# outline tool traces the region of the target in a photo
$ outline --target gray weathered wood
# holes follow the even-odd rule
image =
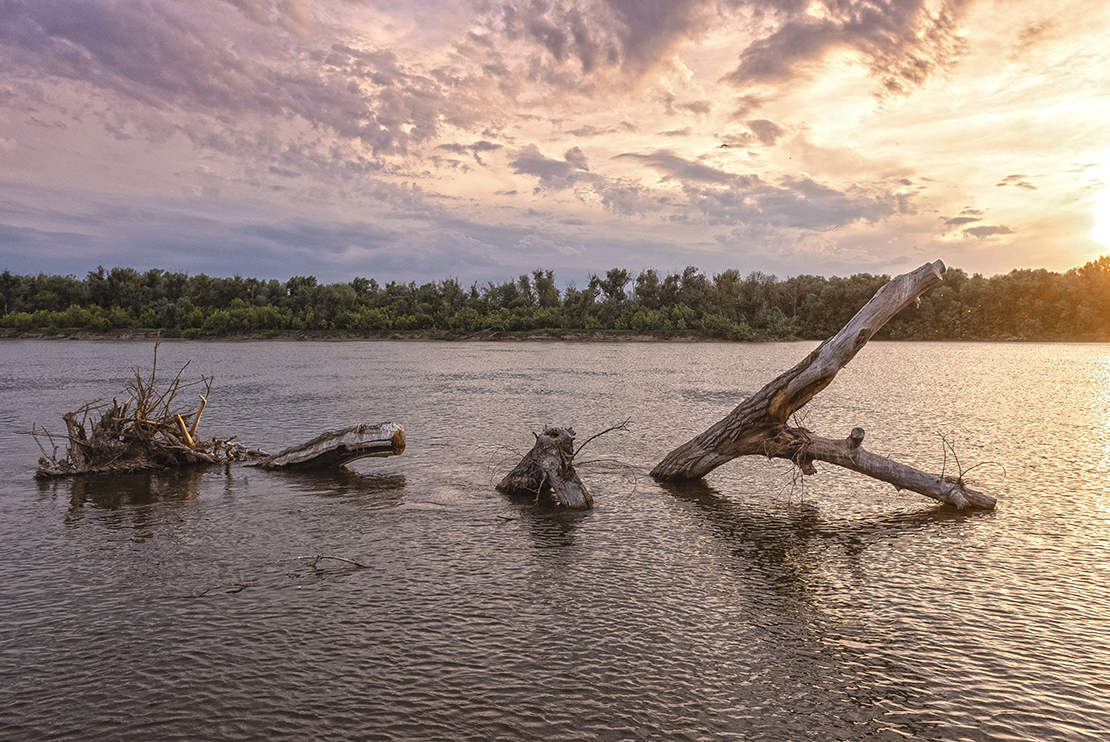
[[[386,457],[401,454],[405,448],[405,438],[402,426],[392,422],[375,425],[357,425],[337,431],[325,433],[303,444],[291,447],[257,462],[252,465],[267,469],[318,469],[339,467],[358,459],[368,457]]]
[[[669,453],[650,473],[659,480],[700,479],[717,467],[741,455],[761,455],[794,459],[806,474],[813,472],[812,459],[825,460],[889,482],[901,489],[907,489],[933,497],[943,489],[946,493],[936,498],[961,507],[994,507],[994,499],[979,493],[969,496],[962,482],[926,486],[918,480],[932,476],[868,453],[861,448],[862,430],[852,449],[852,439],[835,443],[787,425],[790,416],[831,383],[839,370],[846,365],[884,324],[942,279],[946,266],[939,260],[890,280],[834,337],[827,340],[800,362],[736,407],[731,413],[699,435]],[[809,453],[801,457],[786,443],[794,438],[807,440]],[[842,455],[842,446],[853,453],[854,457]]]
[[[786,427],[772,440],[768,441],[763,453],[769,457],[792,460],[806,475],[816,474],[813,460],[822,461],[855,471],[891,484],[900,490],[909,490],[961,509],[973,508],[992,509],[997,505],[995,498],[967,487],[960,477],[952,478],[929,474],[868,451],[861,447],[865,432],[860,428],[854,428],[849,437],[842,440],[833,440],[817,436],[805,429]]]
[[[549,427],[537,436],[533,447],[496,487],[499,492],[510,495],[525,495],[539,499],[541,495],[550,495],[556,505],[570,509],[583,510],[592,508],[593,502],[588,490],[579,478],[573,466],[574,446],[574,431],[570,428]]]

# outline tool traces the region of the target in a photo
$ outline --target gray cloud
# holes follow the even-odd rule
[[[906,197],[881,188],[862,188],[857,186],[844,190],[839,190],[808,177],[785,177],[778,186],[755,175],[728,173],[704,164],[688,160],[664,149],[648,154],[621,154],[618,159],[632,159],[661,173],[664,181],[679,181],[683,186],[687,202],[676,217],[690,220],[689,208],[698,213],[710,224],[742,224],[761,229],[785,228],[822,231],[859,221],[873,222],[906,210]]]
[[[774,145],[781,137],[785,135],[786,131],[782,126],[770,120],[761,119],[747,122],[749,127],[759,142],[765,145]]]
[[[968,216],[960,216],[943,220],[946,227],[953,228],[964,226],[964,225],[981,221],[980,217]]]
[[[984,225],[963,230],[962,233],[965,238],[983,239],[999,235],[1013,234],[1014,230],[1007,226],[990,226]]]
[[[712,101],[702,100],[679,102],[674,94],[667,94],[663,96],[664,108],[665,112],[672,115],[682,112],[691,113],[699,118],[709,115],[713,109],[713,105]]]
[[[262,118],[295,119],[316,131],[360,142],[378,156],[402,153],[437,136],[444,122],[465,126],[474,122],[473,109],[455,94],[467,84],[456,79],[450,88],[433,77],[402,65],[391,51],[359,50],[306,36],[312,26],[303,0],[241,0],[226,5],[212,0],[189,5],[155,0],[141,4],[93,0],[77,3],[55,0],[0,0],[0,50],[11,62],[8,76],[21,68],[37,78],[55,78],[89,85],[132,106],[109,102],[102,107],[107,128],[121,133],[144,129],[149,136],[166,136],[158,130],[178,130],[203,147],[273,149],[276,143],[265,135],[247,137],[227,132],[232,122]],[[254,28],[234,23],[228,9],[260,24]]]
[[[881,190],[856,188],[841,191],[808,178],[785,179],[781,185],[770,184],[755,176],[742,176],[728,189],[701,187],[687,189],[690,202],[713,224],[743,224],[756,229],[787,229],[823,231],[858,222],[874,222],[899,212],[900,206],[897,196]]]
[[[1046,42],[1056,38],[1059,24],[1054,18],[1043,17],[1023,27],[1007,56],[1012,59],[1022,59],[1039,46]]]
[[[225,1],[234,6],[254,22],[265,25],[276,23],[292,34],[304,37],[312,25],[312,18],[311,13],[305,0],[229,0]]]
[[[783,20],[772,32],[748,45],[740,52],[740,65],[724,78],[740,87],[782,83],[797,75],[806,75],[810,66],[820,62],[833,50],[850,50],[860,55],[880,81],[880,94],[901,94],[918,87],[933,74],[951,66],[963,52],[964,43],[958,32],[958,23],[969,0],[942,0],[939,5],[920,0],[823,0],[820,18],[809,12],[809,3],[770,0],[764,5],[778,12],[774,14]]]
[[[586,95],[634,85],[648,73],[672,63],[681,47],[731,22],[747,30],[760,29],[755,37],[737,36],[739,65],[722,78],[743,89],[784,84],[796,77],[809,75],[834,50],[854,51],[877,79],[877,96],[905,94],[919,87],[931,76],[954,65],[965,49],[959,28],[968,0],[818,0],[819,14],[809,0],[673,0],[669,2],[645,2],[634,0],[566,0],[557,3],[538,0],[505,0],[492,7],[482,20],[484,32],[473,37],[491,49],[499,48],[495,39],[505,39],[530,59],[524,73],[529,84],[540,83]],[[663,101],[666,111],[706,115],[714,105],[709,100],[679,101],[673,97]],[[758,107],[763,96],[750,92],[736,99],[736,116],[743,119]],[[510,81],[512,67],[498,54],[488,72],[502,77],[503,85],[520,85]]]
[[[671,0],[667,2],[638,2],[634,0],[573,0],[555,3],[526,0],[508,0],[496,5],[496,11],[487,18],[487,30],[516,42],[530,42],[545,52],[548,61],[536,67],[548,81],[571,85],[581,84],[582,79],[606,71],[619,70],[632,79],[636,79],[671,57],[682,42],[702,34],[717,17],[720,10],[735,3],[712,0]]]
[[[684,182],[720,184],[732,183],[738,177],[706,165],[688,160],[666,150],[659,150],[650,154],[642,154],[628,153],[617,155],[614,159],[634,160],[663,174],[663,181],[676,180]]]
[[[555,189],[569,188],[582,181],[584,175],[589,173],[590,168],[587,160],[580,148],[574,147],[566,151],[563,161],[544,156],[536,145],[530,144],[519,151],[514,159],[508,163],[516,174],[533,176],[539,179],[544,186]]]
[[[440,144],[435,148],[453,152],[457,154],[464,155],[468,154],[472,156],[477,163],[481,165],[485,164],[481,158],[481,154],[496,151],[502,149],[503,145],[498,144],[482,140],[469,145],[464,145],[457,143],[446,143]]]
[[[1016,174],[1003,177],[996,185],[998,187],[1012,186],[1029,190],[1036,190],[1036,186],[1027,180],[1025,175]]]
[[[627,121],[623,121],[618,124],[610,126],[602,127],[591,125],[585,125],[568,131],[567,133],[580,138],[590,138],[607,135],[615,133],[625,133],[634,132],[638,129],[635,125]]]

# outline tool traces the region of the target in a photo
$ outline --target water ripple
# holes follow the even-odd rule
[[[811,406],[805,425],[833,436],[864,425],[871,448],[926,467],[946,465],[936,431],[956,441],[963,465],[1000,460],[1006,468],[975,470],[1002,507],[992,514],[959,514],[848,473],[829,471],[796,483],[787,467],[760,460],[728,464],[700,485],[662,487],[643,474],[668,448],[702,429],[813,346],[392,343],[168,344],[166,364],[196,352],[195,367],[217,377],[210,422],[274,449],[331,424],[397,419],[411,432],[409,449],[399,459],[357,461],[347,472],[294,476],[239,467],[36,484],[28,476],[37,452],[24,437],[6,435],[0,503],[0,739],[434,740],[981,739],[1095,740],[1110,730],[1110,636],[1105,619],[1110,603],[1110,476],[1100,442],[1110,427],[1103,346],[871,344]],[[12,429],[29,428],[32,417],[99,395],[116,370],[141,364],[149,349],[132,343],[0,345]],[[599,506],[586,514],[556,513],[498,496],[491,485],[518,454],[492,456],[500,444],[526,449],[532,431],[549,422],[574,425],[582,438],[627,416],[632,430],[592,442],[583,474]]]

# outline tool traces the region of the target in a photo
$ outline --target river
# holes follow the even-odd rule
[[[157,359],[162,377],[216,377],[200,430],[273,451],[357,422],[404,424],[409,448],[399,458],[359,460],[337,474],[289,474],[229,465],[198,471],[36,482],[32,423],[61,430],[60,414],[89,401],[120,395],[134,370],[151,366],[152,342],[10,340],[0,350],[0,740],[901,740],[1102,740],[1110,729],[1110,345],[872,342],[800,415],[802,425],[831,438],[863,426],[868,449],[930,471],[964,472],[975,488],[999,498],[996,512],[964,514],[829,465],[801,481],[786,463],[755,458],[730,462],[693,486],[661,486],[646,475],[657,461],[805,355],[814,343],[162,342]],[[580,441],[629,417],[629,430],[601,436],[582,449],[579,470],[597,505],[586,513],[556,512],[501,496],[493,488],[547,423],[573,426]]]

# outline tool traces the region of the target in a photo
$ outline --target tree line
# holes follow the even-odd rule
[[[782,280],[760,272],[728,270],[710,277],[693,266],[664,275],[651,268],[634,275],[619,267],[590,277],[583,288],[570,284],[560,292],[552,270],[536,270],[512,280],[464,286],[454,279],[416,285],[357,277],[348,283],[321,284],[313,276],[295,276],[287,281],[213,277],[152,269],[144,272],[125,267],[90,271],[85,277],[0,273],[0,327],[8,334],[156,330],[189,338],[248,334],[262,337],[312,331],[374,336],[474,337],[498,333],[571,332],[631,333],[668,337],[700,337],[730,340],[822,339],[836,333],[890,276],[861,273],[845,278],[802,275]],[[1110,340],[1110,255],[1064,273],[1023,269],[990,278],[949,268],[943,282],[889,322],[876,337],[891,339],[940,339]]]

